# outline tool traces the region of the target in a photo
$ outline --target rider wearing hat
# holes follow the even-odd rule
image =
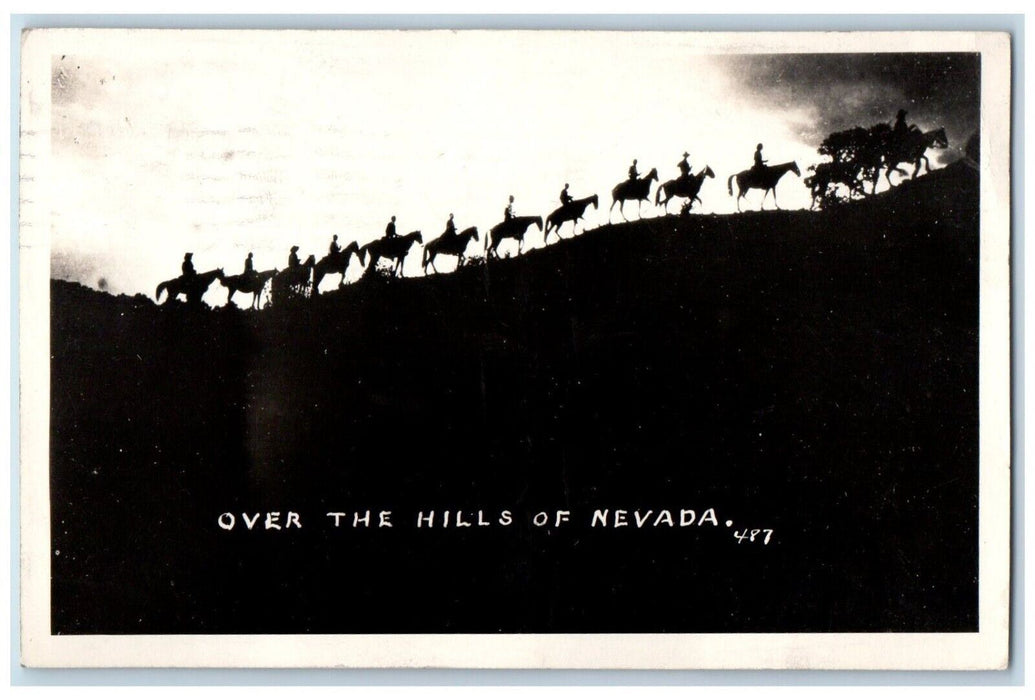
[[[291,247],[290,251],[288,264],[289,268],[296,268],[300,266],[300,261],[297,254],[299,247],[296,245]]]
[[[396,237],[396,216],[393,215],[385,230],[385,238],[390,239]]]
[[[896,136],[902,136],[906,134],[909,129],[905,119],[907,112],[905,109],[899,109],[893,127],[893,131]]]
[[[921,131],[916,124],[907,125],[905,118],[908,112],[904,109],[900,109],[897,114],[893,127],[893,134],[899,139],[904,138],[908,133]]]
[[[560,194],[560,200],[563,205],[568,205],[573,201],[573,197],[568,193],[569,184],[565,183],[564,187]]]
[[[196,275],[196,272],[192,262],[193,253],[189,252],[184,254],[184,259],[181,266],[181,272],[184,277],[192,277]]]
[[[677,165],[680,171],[682,176],[685,177],[689,175],[691,171],[691,166],[688,160],[689,153],[684,151],[683,158]]]

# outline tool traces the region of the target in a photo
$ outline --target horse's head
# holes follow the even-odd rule
[[[649,181],[657,181],[659,178],[658,173],[656,168],[652,168],[649,172],[646,179]]]
[[[310,254],[307,258],[303,264],[304,267],[311,267],[315,265],[315,254]]]
[[[417,230],[410,234],[410,237],[415,240],[419,243],[423,244],[423,240],[422,236],[421,231]]]
[[[790,164],[790,170],[800,177],[801,173],[797,163],[795,161]]]
[[[473,226],[462,232],[469,235],[476,242],[480,241],[478,229]]]
[[[715,173],[714,172],[710,167],[706,165],[702,174],[706,177],[714,178],[715,177]]]
[[[948,139],[944,127],[941,127],[933,132],[932,143],[934,147],[941,148],[948,148]]]
[[[224,269],[222,268],[218,268],[215,270],[215,274],[216,278],[222,281],[225,279]]]

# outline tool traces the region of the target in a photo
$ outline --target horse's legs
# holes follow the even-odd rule
[[[235,290],[232,286],[231,288],[230,286],[226,303],[226,306],[230,306]]]
[[[777,198],[775,191],[775,186],[772,190],[774,201],[774,205],[776,209],[779,209]]]

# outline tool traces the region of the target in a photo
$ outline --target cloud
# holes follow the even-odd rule
[[[768,109],[785,114],[799,113],[800,123],[793,125],[804,141],[817,145],[830,133],[853,127],[892,121],[899,108],[909,111],[908,121],[928,130],[945,126],[952,150],[961,149],[970,135],[978,129],[980,110],[980,55],[964,53],[918,53],[904,54],[873,54],[767,54],[734,56],[728,59],[728,71],[747,98]]]
[[[97,288],[101,287],[101,280],[105,279],[102,272],[106,263],[101,256],[61,250],[53,250],[51,257],[51,278],[78,282],[85,285]],[[109,286],[106,279],[103,286]]]

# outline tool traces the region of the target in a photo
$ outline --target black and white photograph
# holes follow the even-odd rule
[[[1010,469],[1009,337],[1010,39],[1004,34],[969,32],[752,33],[557,31],[313,31],[45,29],[23,33],[19,159],[21,402],[22,662],[30,666],[998,669],[1008,664]]]

